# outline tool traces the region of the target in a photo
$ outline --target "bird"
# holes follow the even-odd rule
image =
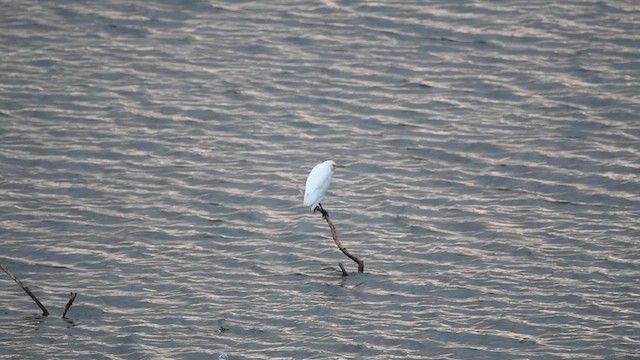
[[[310,206],[314,213],[319,210],[324,213],[321,203],[330,185],[331,179],[335,170],[338,165],[332,160],[327,160],[317,165],[312,169],[307,178],[305,188],[304,200],[303,204],[306,206]]]

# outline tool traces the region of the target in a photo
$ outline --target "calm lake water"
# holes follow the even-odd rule
[[[638,359],[640,350],[640,4],[636,1],[286,1],[24,1],[4,1],[0,20],[0,261],[27,284],[52,312],[47,318],[11,279],[0,272],[0,359]],[[338,169],[323,207],[329,211],[344,245],[365,261],[365,273],[341,277],[338,262],[354,273],[357,266],[337,250],[324,219],[303,206],[301,191],[310,168],[329,158],[347,167]],[[71,290],[80,293],[65,320],[59,318]]]

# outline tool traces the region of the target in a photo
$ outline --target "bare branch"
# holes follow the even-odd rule
[[[0,268],[8,275],[27,293],[43,312],[43,316],[48,316],[49,312],[48,311],[35,295],[30,291],[26,285],[25,285],[10,272],[8,268],[6,268],[0,261]]]
[[[343,246],[338,238],[336,229],[329,217],[329,215],[327,211],[323,209],[321,205],[318,205],[315,210],[320,211],[323,217],[329,225],[332,235],[334,241],[337,246],[345,255],[358,264],[358,272],[363,274],[364,270],[364,262],[355,256],[348,252],[346,248]],[[345,270],[341,264],[341,268],[343,272],[343,276],[347,274]]]

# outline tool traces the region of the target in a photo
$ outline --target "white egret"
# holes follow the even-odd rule
[[[330,184],[334,171],[337,166],[333,160],[328,160],[317,165],[312,169],[307,178],[305,187],[304,202],[304,206],[310,206],[314,213],[318,207],[322,213],[322,207],[320,203],[326,194]]]
[[[329,217],[328,211],[324,210],[320,202],[322,201],[330,185],[331,179],[336,168],[339,167],[333,160],[328,160],[315,166],[308,175],[305,187],[304,206],[310,206],[314,213],[319,211],[330,227],[333,239],[336,245],[345,255],[358,264],[358,272],[364,272],[364,262],[347,251],[338,238],[336,229]],[[341,263],[339,264],[344,277],[349,275]]]

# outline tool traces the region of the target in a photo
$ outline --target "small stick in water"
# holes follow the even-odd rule
[[[77,295],[77,292],[70,292],[70,297],[64,309],[62,316],[63,319],[66,319],[66,315],[69,309],[73,303]]]
[[[348,273],[345,268],[342,264],[343,263],[339,263],[339,266],[342,272],[342,275],[343,277],[348,276]]]

